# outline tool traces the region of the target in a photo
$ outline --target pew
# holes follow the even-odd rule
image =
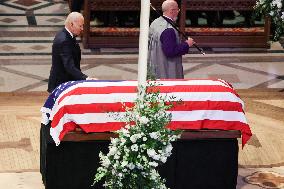
[[[197,43],[202,46],[209,47],[246,47],[265,48],[269,48],[268,40],[269,42],[270,26],[270,20],[267,16],[264,20],[264,26],[251,26],[239,27],[235,26],[231,27],[209,27],[205,28],[191,27],[185,27],[185,31],[188,35],[193,37]],[[182,8],[188,11],[217,11],[217,15],[221,11],[252,11],[254,6],[256,2],[255,0],[189,0],[187,1],[182,1]],[[184,17],[184,12],[182,12],[181,16]],[[184,20],[184,18],[181,19]]]
[[[196,27],[185,23],[189,19],[186,15],[192,11],[213,11],[217,13],[224,11],[252,11],[256,0],[180,0],[179,3],[181,9],[178,24],[181,30],[193,38],[198,43],[200,47],[240,47],[266,48],[270,47],[268,43],[270,31],[270,19],[265,17],[263,25],[241,26],[208,26]],[[83,37],[83,44],[84,48],[122,47],[138,47],[139,27],[137,26],[130,27],[118,26],[99,27],[91,25],[91,13],[94,13],[102,11],[126,11],[133,10],[140,14],[140,0],[85,0],[83,8],[83,14],[85,18]],[[152,5],[158,9],[161,7],[162,0],[151,0]],[[151,12],[152,18],[153,18],[156,13]]]

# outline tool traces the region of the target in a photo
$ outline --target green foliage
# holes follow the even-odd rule
[[[268,16],[271,18],[271,21],[274,29],[273,34],[273,41],[277,41],[280,38],[284,31],[284,15],[283,4],[283,0],[258,0],[254,8],[257,15]]]
[[[115,133],[117,133],[119,138],[112,138],[109,147],[109,152],[105,155],[100,152],[100,160],[101,166],[99,167],[95,176],[94,184],[102,180],[105,180],[104,187],[110,189],[166,189],[165,180],[161,178],[156,169],[158,165],[165,163],[170,155],[173,148],[171,142],[177,140],[179,137],[181,132],[167,129],[166,127],[171,120],[171,114],[165,112],[174,106],[174,102],[179,102],[175,98],[161,95],[157,88],[156,84],[148,83],[146,88],[140,87],[140,94],[134,103],[134,107],[126,107],[126,113],[119,117],[118,113],[115,118],[126,123],[126,126]]]

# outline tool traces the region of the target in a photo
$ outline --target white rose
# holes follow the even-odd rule
[[[129,133],[129,131],[127,129],[123,128],[122,127],[121,131],[123,134],[127,136]]]
[[[112,142],[115,146],[116,145],[119,139],[117,138],[111,138],[111,144]]]
[[[120,157],[120,155],[119,154],[115,154],[114,157],[114,159],[118,160]]]
[[[131,143],[136,143],[137,139],[136,135],[132,135],[130,138],[130,140],[133,142]]]
[[[150,137],[154,139],[157,139],[159,136],[158,132],[151,132],[153,133],[149,133]]]
[[[152,156],[156,155],[156,153],[154,149],[147,149],[147,153],[150,157],[154,157]]]
[[[123,161],[121,164],[121,167],[123,167],[127,166],[128,162],[127,161]]]
[[[171,144],[168,144],[165,149],[166,154],[167,153],[171,152],[173,148]]]
[[[134,151],[138,151],[138,145],[137,144],[133,144],[131,147],[131,150]]]
[[[154,160],[160,160],[160,155],[157,154],[152,157]]]
[[[132,170],[136,167],[135,166],[133,163],[129,163],[131,164],[128,164],[128,168],[131,170]]]
[[[147,117],[143,116],[142,117],[141,116],[139,120],[141,122],[139,123],[146,124],[150,121],[149,120]]]
[[[167,161],[167,157],[163,156],[159,159],[164,163]]]
[[[117,150],[118,149],[114,146],[110,148],[109,151],[109,155],[113,155],[116,154]]]
[[[143,167],[140,163],[136,163],[138,164],[136,165],[138,169],[142,170],[143,168]]]
[[[123,145],[126,141],[126,139],[122,138],[121,137],[121,142]]]
[[[153,167],[157,167],[158,165],[158,163],[154,162],[149,162],[149,165]]]
[[[105,158],[102,162],[102,166],[105,167],[109,167],[110,163],[110,160],[107,158]]]

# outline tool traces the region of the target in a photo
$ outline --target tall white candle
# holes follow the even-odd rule
[[[146,83],[147,73],[147,66],[148,46],[148,40],[149,26],[150,6],[150,0],[141,0],[141,4],[140,21],[140,25],[139,44],[139,48],[138,67],[138,85],[143,85],[144,87]]]

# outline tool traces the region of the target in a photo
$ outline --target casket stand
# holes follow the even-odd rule
[[[173,153],[165,164],[159,167],[159,171],[162,177],[166,179],[168,187],[174,189],[236,189],[238,170],[238,139],[241,135],[239,131],[203,130],[186,130],[182,135],[181,139],[173,143]],[[87,134],[80,131],[67,133],[59,146],[56,146],[49,133],[49,129],[50,125],[47,126],[42,124],[40,139],[41,144],[40,153],[40,170],[44,184],[46,189],[89,189],[93,188],[98,189],[103,188],[101,183],[91,188],[96,171],[100,164],[98,155],[100,151],[107,153],[110,137],[116,137],[113,133],[106,132],[102,133],[93,133]]]

